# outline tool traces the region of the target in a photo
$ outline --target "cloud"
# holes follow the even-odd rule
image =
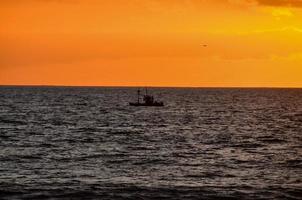
[[[251,6],[255,5],[264,6],[289,7],[302,7],[302,0],[167,0],[163,1],[161,0],[115,0],[114,2],[118,4],[127,4],[132,3],[136,4],[161,5],[178,5],[187,6],[191,5],[199,7],[199,6],[203,6],[217,3],[240,6]],[[0,1],[0,5],[3,4],[21,4],[19,3],[27,4],[31,2],[40,3],[81,3],[96,4],[109,2],[106,0],[87,0],[83,1],[79,0],[10,0],[8,1]]]
[[[280,19],[282,17],[293,17],[294,15],[292,11],[286,8],[276,8],[272,10],[272,14],[275,18]]]
[[[256,0],[259,5],[270,6],[278,6],[295,7],[302,7],[302,0]]]

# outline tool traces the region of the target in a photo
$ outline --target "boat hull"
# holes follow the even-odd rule
[[[136,107],[140,106],[144,107],[142,106],[147,107],[161,107],[165,105],[161,102],[157,102],[157,103],[150,104],[142,103],[129,103],[130,106],[136,106]]]

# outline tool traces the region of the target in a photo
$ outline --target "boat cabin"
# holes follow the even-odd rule
[[[140,102],[140,90],[138,90],[137,93],[137,102],[130,102],[129,105],[132,106],[155,106],[159,107],[160,106],[164,106],[164,103],[162,102],[155,101],[153,96],[152,95],[148,95],[147,90],[146,89],[146,93],[143,97],[143,102]]]

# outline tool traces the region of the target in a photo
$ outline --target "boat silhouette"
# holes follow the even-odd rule
[[[140,95],[140,90],[137,90],[137,102],[129,102],[129,105],[132,106],[149,106],[160,107],[164,106],[164,103],[163,102],[155,101],[153,96],[152,95],[148,95],[147,89],[146,88],[146,93],[143,97],[143,102],[140,102],[141,94]]]

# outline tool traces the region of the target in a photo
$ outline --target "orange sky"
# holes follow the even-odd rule
[[[82,85],[119,86],[187,86],[214,87],[302,87],[302,0],[112,0],[10,0],[0,2],[0,85]],[[204,48],[203,44],[209,45]]]

